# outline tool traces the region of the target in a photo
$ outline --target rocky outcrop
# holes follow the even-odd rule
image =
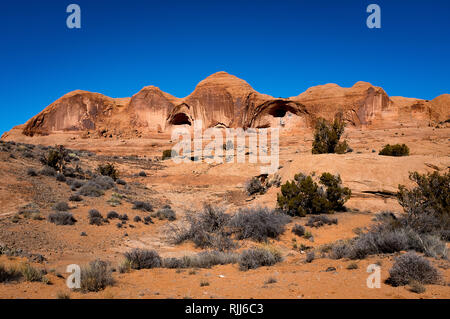
[[[203,120],[203,128],[212,127],[271,127],[276,126],[284,128],[312,127],[319,116],[329,120],[339,116],[355,127],[390,127],[400,125],[427,125],[431,122],[441,122],[450,119],[450,94],[444,94],[430,101],[409,98],[395,97],[390,98],[383,89],[366,82],[358,82],[348,89],[334,84],[315,86],[297,96],[289,98],[276,98],[257,92],[245,81],[225,72],[218,72],[201,81],[190,95],[184,98],[177,98],[153,86],[145,87],[130,98],[117,99],[108,97],[101,94],[82,91],[74,91],[63,96],[28,121],[23,127],[22,133],[31,136],[35,134],[48,134],[64,131],[95,131],[100,132],[99,136],[109,136],[116,135],[125,136],[131,131],[140,133],[151,132],[166,132],[178,125],[191,125],[196,120]]]
[[[93,93],[85,91],[74,91],[65,95],[53,103],[28,121],[23,128],[23,134],[31,136],[38,134],[44,135],[60,131],[76,131],[93,130],[100,127],[111,127],[117,124],[118,114],[123,107],[129,103],[129,99],[113,99],[98,93]]]

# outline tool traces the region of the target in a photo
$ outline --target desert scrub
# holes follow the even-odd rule
[[[147,212],[151,212],[153,211],[153,207],[150,203],[141,201],[136,201],[132,203],[134,204],[133,205],[132,209],[139,210]]]
[[[83,201],[82,197],[78,195],[72,195],[69,197],[69,201],[76,202],[78,202]]]
[[[136,248],[124,254],[126,261],[130,263],[132,269],[147,269],[161,267],[162,263],[162,260],[158,253],[154,250],[144,249],[140,249]]]
[[[59,202],[53,206],[53,209],[56,211],[68,211],[70,209],[69,205],[65,202]]]
[[[115,219],[119,218],[119,214],[118,213],[114,211],[109,211],[111,212],[108,212],[106,216],[108,220],[109,219]]]
[[[97,168],[97,170],[99,174],[104,176],[108,176],[114,180],[115,181],[118,179],[119,175],[119,171],[118,171],[113,163],[108,163],[104,164],[99,164]]]
[[[216,265],[220,265],[231,264],[237,263],[240,255],[234,252],[210,251],[203,251],[194,255],[186,256],[179,258],[164,258],[162,264],[164,268],[210,268]]]
[[[351,190],[346,187],[342,187],[342,182],[339,175],[333,175],[329,173],[323,173],[320,177],[319,182],[320,186],[313,180],[312,176],[307,176],[301,173],[295,175],[293,181],[288,181],[281,186],[281,191],[277,196],[277,206],[285,213],[292,216],[305,216],[308,214],[313,214],[330,213],[334,211],[341,211],[345,210],[344,204],[351,197]]]
[[[214,207],[205,203],[202,212],[186,211],[183,223],[172,223],[169,226],[169,239],[175,244],[179,244],[187,241],[191,241],[199,248],[211,248],[221,250],[228,250],[234,248],[235,246],[225,228],[231,217],[230,215],[225,213],[224,209],[220,207]]]
[[[379,153],[379,155],[390,156],[408,156],[410,152],[409,147],[405,144],[396,144],[392,145],[388,144],[383,147],[383,148]]]
[[[77,221],[70,212],[61,212],[57,211],[59,212],[54,212],[49,214],[48,217],[49,222],[53,223],[57,225],[74,225]]]
[[[351,270],[358,269],[359,267],[357,263],[353,262],[351,263],[348,265],[347,265],[346,269]]]
[[[89,224],[91,225],[95,225],[99,226],[103,224],[104,220],[102,215],[99,211],[95,209],[91,209],[88,213],[89,217]]]
[[[394,264],[389,271],[390,276],[386,282],[394,286],[401,286],[410,284],[412,282],[416,282],[422,284],[437,284],[441,278],[441,276],[437,269],[426,259],[413,252],[409,252],[396,258],[395,259]]]
[[[111,198],[108,200],[107,201],[108,204],[113,207],[116,207],[122,204],[121,200],[123,199],[123,195],[122,195],[118,193],[114,192],[111,194]]]
[[[298,224],[295,224],[292,229],[292,233],[293,233],[298,236],[301,237],[303,237],[305,233],[305,229],[302,225]]]
[[[30,265],[31,264],[26,263],[21,266],[20,271],[23,277],[26,281],[33,282],[37,282],[42,281],[44,280],[44,276],[42,271],[35,268]]]
[[[315,252],[313,251],[311,251],[307,253],[305,261],[307,263],[311,263],[315,258]]]
[[[33,168],[28,168],[27,171],[27,175],[30,176],[34,177],[38,175],[35,169]]]
[[[324,225],[328,225],[337,224],[338,222],[337,218],[329,218],[328,216],[324,215],[320,215],[316,216],[312,216],[310,217],[305,225],[311,227],[316,227],[316,228],[320,227]]]
[[[373,226],[365,233],[361,233],[355,238],[347,242],[337,242],[331,250],[330,258],[340,258],[345,257],[353,259],[361,259],[368,255],[383,253],[392,253],[402,251],[412,250],[423,253],[427,256],[434,257],[447,257],[446,243],[449,239],[450,228],[449,207],[450,200],[448,196],[449,188],[450,174],[445,172],[442,176],[437,172],[421,175],[416,172],[410,174],[410,179],[416,182],[417,186],[410,190],[403,186],[399,186],[398,201],[404,210],[404,214],[397,216],[393,213],[387,212],[376,215],[377,224]]]
[[[235,235],[237,239],[241,240],[244,239],[250,239],[261,242],[265,241],[269,238],[277,238],[284,232],[286,224],[290,222],[290,218],[287,216],[276,211],[268,209],[267,207],[257,207],[255,208],[245,208],[238,211],[231,219],[228,224],[228,226]]]
[[[156,212],[155,217],[156,217],[161,220],[167,220],[172,221],[176,220],[176,214],[172,209],[170,205],[166,205],[164,206]]]
[[[133,221],[137,223],[142,221],[142,218],[139,216],[135,216],[133,219]]]
[[[51,167],[47,166],[45,166],[40,170],[39,174],[45,176],[56,176],[57,173],[55,169]]]
[[[66,178],[64,174],[60,173],[57,173],[56,178],[57,181],[62,182],[66,182]]]
[[[262,183],[258,177],[253,177],[245,183],[245,190],[247,194],[247,195],[260,194],[264,194],[266,190]]]
[[[99,197],[103,195],[105,190],[108,190],[115,187],[115,185],[114,181],[111,177],[107,176],[95,176],[90,180],[84,183],[79,189],[77,194],[79,195],[91,197]]]
[[[90,262],[88,266],[83,267],[81,270],[81,276],[80,285],[81,291],[85,293],[90,292],[97,292],[104,289],[108,286],[114,285],[115,282],[112,276],[112,271],[109,266],[107,262],[97,259],[97,260]]]
[[[344,133],[345,125],[344,121],[340,119],[335,119],[333,123],[329,123],[324,119],[318,119],[315,128],[314,136],[314,140],[312,146],[312,154],[336,153],[341,154],[346,153],[348,149],[348,145],[346,141],[341,142],[339,141],[343,133]]]
[[[16,281],[22,278],[22,274],[17,268],[13,267],[7,267],[2,264],[0,264],[0,283],[8,282],[12,281]]]
[[[58,291],[56,295],[56,298],[59,299],[70,299],[70,294],[69,292],[59,291]]]
[[[282,259],[281,253],[272,247],[258,247],[256,248],[251,248],[243,251],[239,258],[239,266],[240,270],[245,271],[251,269],[255,269],[264,266],[271,266],[283,260]]]
[[[417,186],[412,189],[408,189],[404,186],[400,185],[397,195],[399,203],[403,208],[407,216],[402,220],[403,224],[407,224],[420,233],[436,234],[444,240],[449,241],[450,237],[450,170],[441,175],[437,172],[422,174],[415,172],[410,173],[409,177]]]
[[[63,169],[66,162],[67,157],[68,153],[64,146],[60,145],[48,150],[48,151],[47,155],[41,158],[41,162],[45,165],[50,167],[61,172],[62,172]]]

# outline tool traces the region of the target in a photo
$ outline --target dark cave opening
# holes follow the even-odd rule
[[[279,118],[285,117],[285,116],[288,111],[292,113],[295,113],[295,110],[291,107],[283,103],[284,104],[277,104],[270,108],[268,112],[271,116]]]
[[[170,124],[175,125],[190,125],[192,124],[188,116],[184,113],[179,113],[175,115],[170,122]]]

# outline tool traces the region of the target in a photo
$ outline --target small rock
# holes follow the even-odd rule
[[[328,267],[326,270],[326,272],[329,272],[336,271],[336,268],[334,267]]]

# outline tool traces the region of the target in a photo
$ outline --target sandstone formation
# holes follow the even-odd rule
[[[450,94],[444,94],[431,101],[399,97],[389,97],[383,89],[366,82],[358,82],[348,89],[334,84],[319,85],[311,88],[297,96],[288,98],[276,98],[257,92],[245,81],[225,72],[218,72],[201,81],[190,95],[184,98],[177,98],[153,86],[146,87],[130,98],[111,98],[98,93],[83,91],[75,91],[65,95],[50,105],[23,125],[14,128],[29,136],[37,134],[44,135],[59,132],[80,132],[97,136],[109,137],[116,136],[126,137],[130,135],[137,136],[146,132],[168,132],[175,125],[192,125],[194,120],[203,120],[203,127],[270,127],[295,128],[312,127],[318,117],[322,117],[331,120],[337,116],[343,117],[352,127],[395,127],[400,125],[425,126],[446,121],[450,118]]]

